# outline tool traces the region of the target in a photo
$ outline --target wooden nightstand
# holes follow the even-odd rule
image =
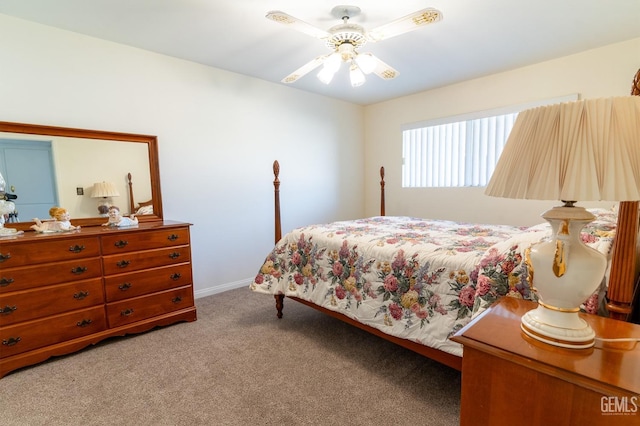
[[[618,425],[640,425],[640,344],[618,343],[603,344],[596,342],[596,347],[588,349],[564,349],[533,340],[520,330],[520,316],[537,305],[531,302],[505,297],[458,332],[452,339],[464,345],[462,369],[461,425]],[[640,326],[633,324],[587,314],[583,316],[600,338],[640,338]]]

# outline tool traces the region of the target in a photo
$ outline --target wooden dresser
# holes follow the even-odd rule
[[[520,321],[523,314],[537,305],[532,302],[505,297],[457,333],[452,339],[464,345],[462,365],[461,425],[640,425],[640,344],[620,343],[596,343],[596,347],[588,349],[565,349],[545,344],[529,338],[520,329]],[[640,338],[640,325],[585,314],[581,316],[588,322],[599,338]]]
[[[109,337],[141,332],[180,321],[196,321],[196,311],[193,294],[189,224],[165,221],[143,223],[131,228],[86,227],[74,232],[54,234],[37,234],[30,232],[11,238],[0,238],[0,377],[18,368],[41,362],[52,356],[68,354]]]

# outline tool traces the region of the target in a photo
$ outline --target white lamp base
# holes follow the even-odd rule
[[[8,228],[3,227],[5,226],[0,225],[0,237],[5,236],[12,236],[20,234],[18,233],[20,232],[16,230],[18,229]]]
[[[521,328],[528,336],[551,345],[573,349],[588,348],[594,345],[595,333],[587,323],[579,316],[580,306],[586,299],[594,293],[600,284],[606,268],[606,257],[601,253],[585,245],[580,238],[582,228],[596,217],[581,207],[577,207],[567,201],[564,206],[552,208],[542,215],[552,226],[551,239],[531,246],[530,259],[533,275],[533,286],[538,296],[539,306],[522,317]]]
[[[595,334],[591,327],[579,316],[577,311],[569,312],[560,310],[540,304],[537,308],[526,313],[521,320],[521,328],[525,334],[532,338],[546,343],[552,345],[566,348],[577,349],[589,348],[593,346],[595,341]]]
[[[18,235],[17,229],[9,228],[4,227],[5,222],[4,215],[11,213],[15,211],[15,205],[12,201],[0,200],[0,236],[9,236]]]

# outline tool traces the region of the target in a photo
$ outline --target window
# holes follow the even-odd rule
[[[402,187],[461,187],[486,186],[493,172],[519,111],[537,106],[569,101],[578,99],[578,94],[510,108],[431,121],[410,126],[404,129],[402,134],[403,150]]]

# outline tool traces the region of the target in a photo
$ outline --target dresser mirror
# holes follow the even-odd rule
[[[141,206],[145,206],[141,215],[137,215],[139,221],[162,221],[162,206],[160,184],[157,140],[156,136],[38,125],[7,122],[0,121],[0,140],[8,144],[35,143],[42,141],[50,142],[52,153],[53,182],[48,183],[55,189],[56,203],[70,211],[72,225],[78,226],[96,226],[106,222],[106,218],[100,215],[98,208],[101,199],[92,198],[93,184],[105,181],[113,182],[117,189],[118,195],[110,200],[111,204],[119,206],[122,213],[128,215]],[[17,207],[19,222],[5,223],[6,227],[22,230],[29,230],[33,222],[31,217],[23,217]],[[28,196],[7,179],[7,192],[17,194],[18,198]],[[28,169],[33,162],[27,157],[23,162],[26,166],[19,166],[14,160],[13,169]],[[3,168],[12,168],[11,161],[5,154]],[[48,215],[42,215],[41,219],[49,219]]]

